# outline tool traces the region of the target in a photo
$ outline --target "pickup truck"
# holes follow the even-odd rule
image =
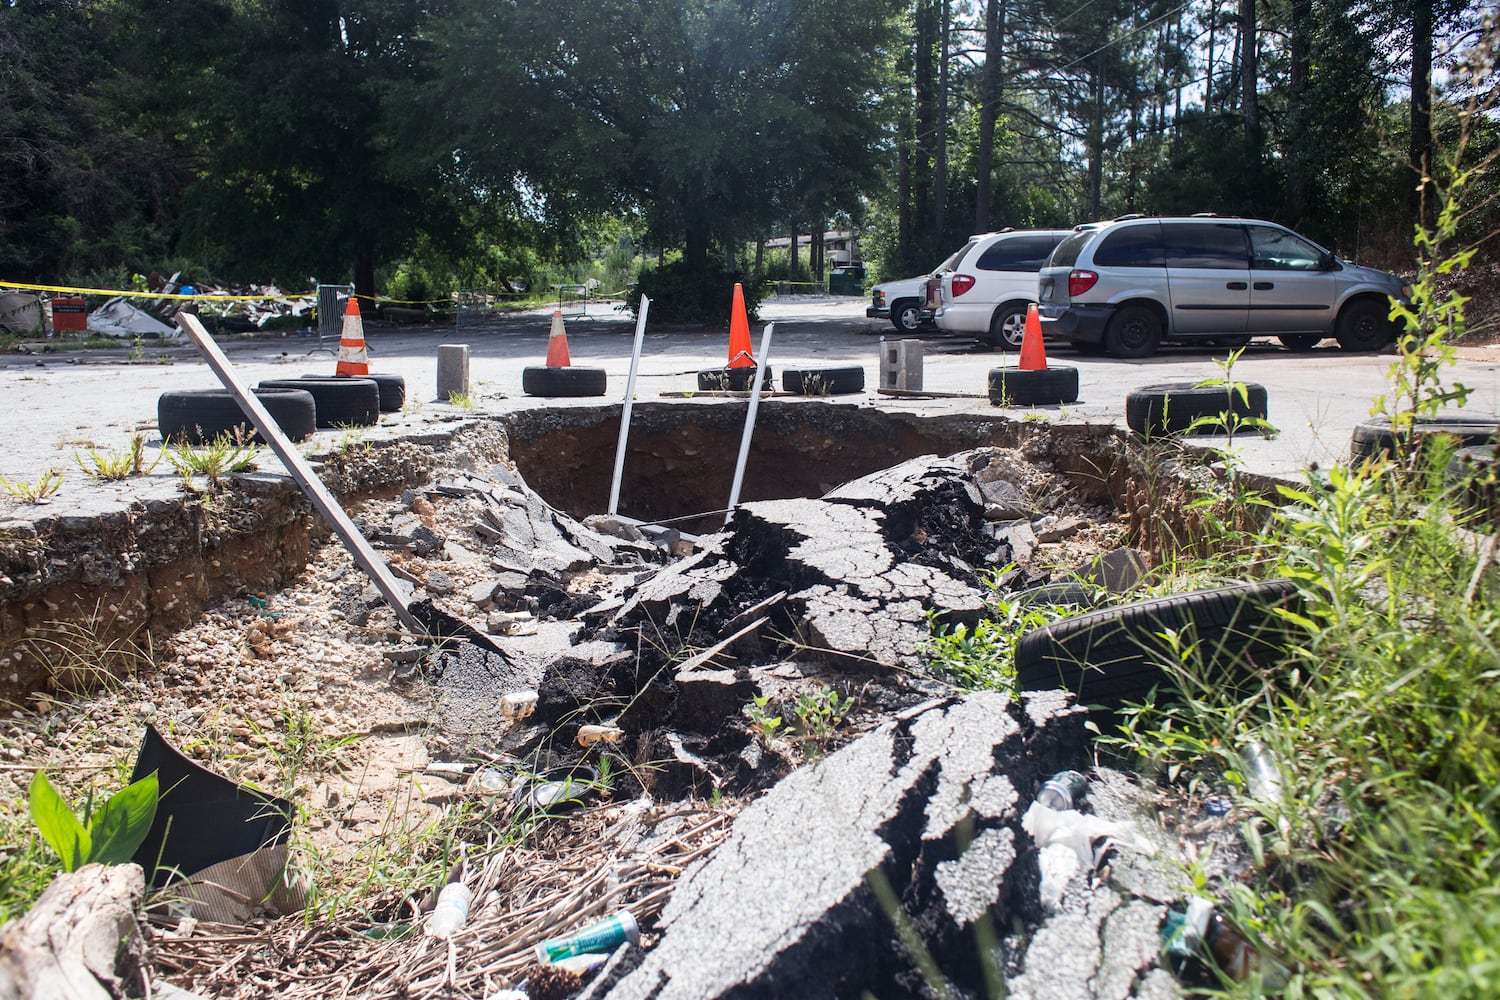
[[[898,332],[910,334],[916,332],[922,324],[931,319],[922,315],[926,304],[928,275],[879,283],[873,287],[871,304],[866,311],[867,317],[889,320]]]

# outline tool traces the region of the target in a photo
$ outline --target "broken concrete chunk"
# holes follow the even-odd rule
[[[1025,519],[1034,516],[1034,509],[1020,489],[1010,482],[1003,480],[981,481],[979,485],[980,492],[986,505],[986,520],[1003,521]]]
[[[643,540],[645,536],[637,526],[621,518],[608,515],[594,515],[584,519],[583,525],[593,531],[625,540],[638,542]]]
[[[1119,548],[1095,557],[1086,567],[1078,571],[1079,577],[1085,581],[1096,582],[1112,593],[1122,593],[1133,589],[1147,572],[1148,564],[1144,555],[1134,548]]]
[[[443,536],[423,523],[410,532],[411,546],[417,556],[426,556],[443,549],[446,540]]]
[[[452,577],[446,572],[439,570],[433,570],[428,573],[424,582],[424,586],[430,593],[438,595],[445,595],[453,593],[456,589],[456,585]]]
[[[1038,541],[1044,544],[1060,542],[1072,537],[1090,525],[1086,519],[1071,517],[1059,517],[1050,515],[1033,522]]]
[[[1084,747],[1083,714],[1067,708],[1035,729],[1024,725],[1021,706],[1003,694],[983,693],[939,705],[906,722],[890,722],[813,766],[797,771],[743,811],[723,845],[680,880],[658,923],[662,936],[657,946],[609,994],[618,1000],[774,996],[854,996],[885,993],[894,981],[922,981],[903,949],[890,946],[891,922],[868,884],[872,873],[885,880],[923,935],[932,958],[965,996],[985,994],[969,925],[981,915],[994,915],[998,926],[1009,926],[1013,914],[997,911],[1001,900],[1023,895],[1030,875],[1015,861],[1024,838],[1015,809],[989,819],[964,808],[963,791],[980,779],[1004,777],[1015,787],[1035,787],[1045,767],[1067,748]],[[964,864],[994,880],[976,893],[961,891],[954,880]],[[967,860],[952,829],[962,819],[974,858]]]
[[[465,595],[470,602],[481,608],[486,607],[491,601],[497,588],[496,580],[490,579],[469,586],[465,591]]]

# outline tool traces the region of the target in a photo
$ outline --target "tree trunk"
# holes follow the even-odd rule
[[[1208,26],[1208,35],[1206,59],[1204,101],[1204,111],[1211,114],[1213,110],[1215,53],[1217,20],[1216,4],[1215,0],[1209,0],[1207,16]]]
[[[375,282],[373,261],[366,250],[361,249],[356,252],[354,283],[355,287],[355,294],[361,301],[361,308],[369,310],[370,315],[374,316],[375,302]]]
[[[1004,7],[1001,0],[987,0],[985,11],[985,63],[981,79],[980,91],[981,109],[976,157],[976,199],[973,231],[977,233],[990,231],[994,136],[998,116],[1004,24]]]
[[[685,234],[684,262],[690,270],[697,272],[706,271],[708,264],[709,230],[707,225],[702,223],[690,223],[687,227]]]
[[[1309,32],[1311,27],[1311,0],[1292,0],[1290,7],[1290,22],[1287,127],[1287,223],[1295,228],[1299,226],[1306,212],[1308,203],[1308,159],[1305,134],[1307,114],[1304,103],[1308,85],[1310,66]]]
[[[765,237],[762,235],[757,238],[756,242],[754,272],[757,279],[764,274]]]
[[[935,89],[933,57],[936,28],[936,16],[930,0],[918,0],[916,16],[914,92],[916,130],[913,145],[913,206],[915,219],[933,219],[933,142],[935,130]],[[925,239],[913,239],[919,254],[924,258],[931,255],[932,233]]]
[[[941,25],[938,38],[938,77],[934,166],[934,236],[941,241],[946,228],[946,199],[948,182],[947,145],[948,105],[950,61],[949,54],[949,39],[951,28],[951,0],[941,0]]]
[[[1247,156],[1252,158],[1248,165],[1253,171],[1258,166],[1261,144],[1257,89],[1258,77],[1258,36],[1256,0],[1240,0],[1239,26],[1240,41],[1239,62],[1240,106]]]
[[[1433,46],[1432,6],[1430,0],[1411,0],[1412,22],[1412,49],[1410,87],[1410,130],[1409,163],[1415,177],[1409,197],[1409,210],[1414,223],[1430,228],[1433,212],[1426,195],[1426,185],[1419,183],[1430,176],[1433,142],[1431,124],[1431,81]]]
[[[1090,221],[1096,221],[1102,216],[1102,176],[1104,148],[1104,97],[1103,54],[1094,69],[1090,87],[1093,106],[1093,114],[1087,132],[1089,201]]]
[[[116,996],[141,996],[146,991],[140,964],[144,950],[135,916],[145,893],[145,879],[140,866],[89,864],[72,873],[60,874],[25,915],[0,927],[0,1000],[109,1000]]]

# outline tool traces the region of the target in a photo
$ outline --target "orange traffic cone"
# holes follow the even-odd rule
[[[362,319],[357,299],[351,296],[347,301],[341,333],[339,353],[335,376],[363,376],[369,374],[368,356],[362,330]]]
[[[562,315],[560,310],[554,310],[549,334],[548,349],[545,364],[549,368],[568,367],[571,365]]]
[[[735,283],[733,293],[732,310],[727,368],[755,367],[742,287],[741,283]]]
[[[1024,328],[1022,344],[1017,368],[1023,370],[1043,370],[1047,368],[1047,364],[1037,305],[1033,303],[1028,306]]]

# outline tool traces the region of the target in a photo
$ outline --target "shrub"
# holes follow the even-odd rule
[[[713,262],[704,270],[694,270],[679,260],[654,269],[643,270],[627,300],[632,312],[638,312],[642,293],[651,300],[650,319],[660,322],[707,322],[727,325],[731,312],[734,278],[724,273],[722,267]],[[748,316],[755,320],[762,295],[762,286],[742,276],[743,293]]]

